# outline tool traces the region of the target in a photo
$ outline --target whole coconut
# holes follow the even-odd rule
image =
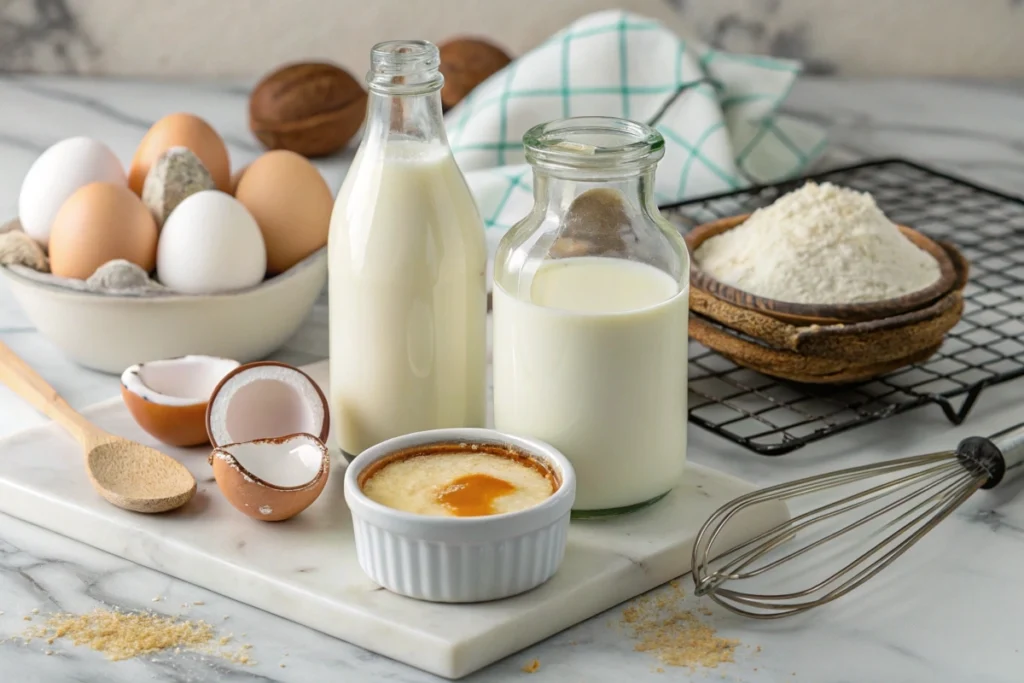
[[[440,60],[440,70],[446,79],[441,92],[442,105],[445,110],[452,108],[468,95],[473,89],[492,75],[501,70],[511,62],[511,58],[500,48],[482,39],[463,37],[450,40],[439,44]]]

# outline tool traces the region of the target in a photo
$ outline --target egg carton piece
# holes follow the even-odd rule
[[[56,276],[51,273],[42,272],[19,264],[12,264],[7,267],[28,279],[77,291],[85,291],[120,295],[137,296],[168,295],[175,293],[151,278],[137,265],[118,259],[106,263],[86,280]]]
[[[16,240],[3,240],[4,235],[15,232],[24,233],[18,220],[12,220],[0,225],[0,263],[28,279],[73,290],[122,295],[146,296],[156,294],[174,294],[174,292],[152,278],[139,266],[123,259],[117,259],[109,261],[98,268],[94,274],[85,280],[74,278],[59,277],[48,272],[49,264],[40,247],[39,255],[22,253],[24,245]]]

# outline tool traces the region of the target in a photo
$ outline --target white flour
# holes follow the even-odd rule
[[[818,184],[809,181],[802,187],[781,197],[769,206],[756,211],[742,225],[709,239],[693,254],[701,269],[722,282],[749,293],[787,302],[813,304],[855,303],[877,301],[907,294],[931,285],[940,277],[939,265],[932,256],[909,241],[883,213],[870,195],[828,183]]]

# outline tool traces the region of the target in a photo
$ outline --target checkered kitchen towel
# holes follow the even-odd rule
[[[658,204],[790,177],[801,173],[824,149],[825,135],[821,128],[778,113],[799,72],[799,62],[722,52],[683,40],[657,21],[614,9],[582,17],[483,83],[446,115],[449,140],[458,163],[466,175],[487,226],[491,252],[504,231],[527,214],[532,204],[531,172],[524,159],[522,136],[531,126],[569,116],[598,115],[621,117],[653,124],[666,139],[666,152],[655,177]]]

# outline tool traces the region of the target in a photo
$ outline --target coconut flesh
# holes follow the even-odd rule
[[[275,487],[286,488],[300,487],[315,481],[323,465],[324,449],[322,443],[316,438],[306,434],[298,434],[285,439],[271,439],[232,444],[217,450],[216,457],[227,459],[229,455],[248,473]]]
[[[191,355],[172,359],[152,361],[130,367],[122,374],[122,383],[127,390],[152,403],[170,406],[186,406],[207,402],[218,383],[230,372],[240,365],[236,360],[208,356]]]
[[[243,367],[226,379],[211,398],[207,420],[211,441],[216,446],[273,438],[302,433],[311,435],[321,439],[325,438],[329,415],[326,401],[317,386],[307,375],[290,366],[272,363],[254,363]]]

